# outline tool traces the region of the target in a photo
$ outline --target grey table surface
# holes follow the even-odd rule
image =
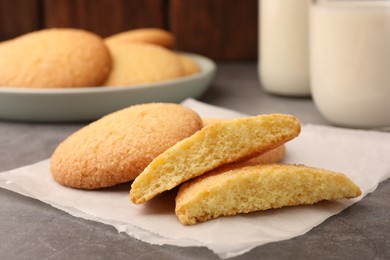
[[[77,218],[39,201],[4,189],[0,189],[0,259],[219,259],[210,250],[200,247],[154,246],[117,232],[113,227],[95,222]],[[304,235],[285,241],[267,244],[256,248],[249,252],[233,259],[390,259],[390,178],[380,184],[377,190],[341,213],[330,218]],[[304,123],[329,124],[318,112],[310,98],[293,98],[274,96],[264,93],[259,84],[256,63],[227,63],[218,65],[218,71],[215,79],[207,92],[200,100],[212,104],[229,108],[252,115],[263,113],[277,112],[294,114]],[[0,172],[29,164],[48,158],[60,141],[85,124],[50,124],[0,121]]]

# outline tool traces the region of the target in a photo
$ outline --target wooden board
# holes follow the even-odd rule
[[[40,21],[39,0],[0,0],[0,41],[10,39],[25,33],[33,31],[38,29],[42,26]]]
[[[82,28],[96,33],[104,37],[119,32],[135,28],[144,27],[163,27],[165,22],[163,8],[163,0],[73,0],[44,0],[45,27],[67,27]]]
[[[82,28],[96,33],[104,37],[123,31],[143,27],[155,27],[162,28],[172,31],[177,39],[176,49],[200,54],[216,60],[253,60],[257,59],[258,15],[258,0],[0,0],[0,40],[6,40],[25,33],[43,28],[62,27]]]
[[[257,57],[258,13],[258,0],[198,0],[170,0],[169,23],[171,31],[177,36],[177,48],[183,50],[198,53],[216,59],[230,60],[235,59],[253,59]]]

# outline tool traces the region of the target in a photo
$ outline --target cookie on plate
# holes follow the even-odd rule
[[[169,48],[173,48],[175,42],[175,38],[172,33],[162,29],[158,28],[141,28],[139,29],[135,29],[115,34],[106,38],[105,39],[106,44],[110,45],[111,44],[115,44],[120,43],[124,44],[137,42],[142,43],[146,43],[159,45],[163,47]]]
[[[179,57],[173,52],[162,47],[156,45],[141,43],[133,43],[131,44],[111,44],[109,47],[113,60],[113,68],[109,76],[104,85],[109,86],[127,86],[158,82],[160,81],[177,78],[183,76],[183,68]]]
[[[261,164],[244,167],[235,166],[213,171],[189,181],[181,186],[177,195],[175,213],[182,224],[190,225],[216,218],[222,216],[228,216],[261,210],[306,204],[312,204],[324,200],[337,200],[347,198],[352,198],[362,195],[359,187],[351,180],[343,174],[326,170],[298,165],[266,164]]]
[[[197,176],[201,175],[222,165],[257,156],[273,149],[292,139],[298,135],[300,131],[300,124],[298,119],[291,115],[273,114],[252,117],[235,119],[210,125],[197,132],[193,135],[179,142],[154,159],[148,166],[133,182],[130,192],[130,198],[133,203],[140,204],[167,190],[169,190],[186,181]]]
[[[111,69],[111,57],[107,48],[102,39],[98,36],[92,33],[83,30],[62,28],[63,29],[46,29],[29,33],[7,41],[0,44],[0,86],[34,88],[65,88],[98,86],[102,84],[106,79]]]
[[[195,60],[188,56],[182,54],[178,54],[181,61],[181,63],[183,67],[183,76],[186,76],[194,74],[199,72],[200,70],[199,66],[195,61]]]
[[[177,104],[161,103],[151,103],[147,104],[136,105],[110,114],[94,122],[71,135],[57,147],[51,158],[51,172],[54,179],[63,185],[76,188],[91,189],[107,187],[135,179],[154,158],[179,141],[193,134],[202,127],[202,121],[196,112]]]

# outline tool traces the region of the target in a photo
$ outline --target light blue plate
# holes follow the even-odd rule
[[[112,87],[96,87],[65,89],[37,89],[0,87],[0,119],[17,120],[36,122],[69,122],[92,121],[114,111],[136,104],[154,102],[171,102],[178,103],[187,98],[198,98],[205,92],[214,76],[216,69],[215,63],[211,60],[205,57],[193,54],[185,53],[188,56],[192,58],[199,64],[201,71],[196,74],[172,80],[162,81],[157,83],[134,86]]]

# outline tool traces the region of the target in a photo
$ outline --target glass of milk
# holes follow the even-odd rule
[[[340,126],[364,128],[390,128],[390,0],[313,0],[310,9],[310,52],[311,90],[314,101],[320,112],[331,122]]]
[[[309,38],[308,34],[309,20],[308,16],[309,12],[310,0],[259,0],[259,74],[261,83],[264,90],[268,93],[291,96],[310,96],[309,75]]]

